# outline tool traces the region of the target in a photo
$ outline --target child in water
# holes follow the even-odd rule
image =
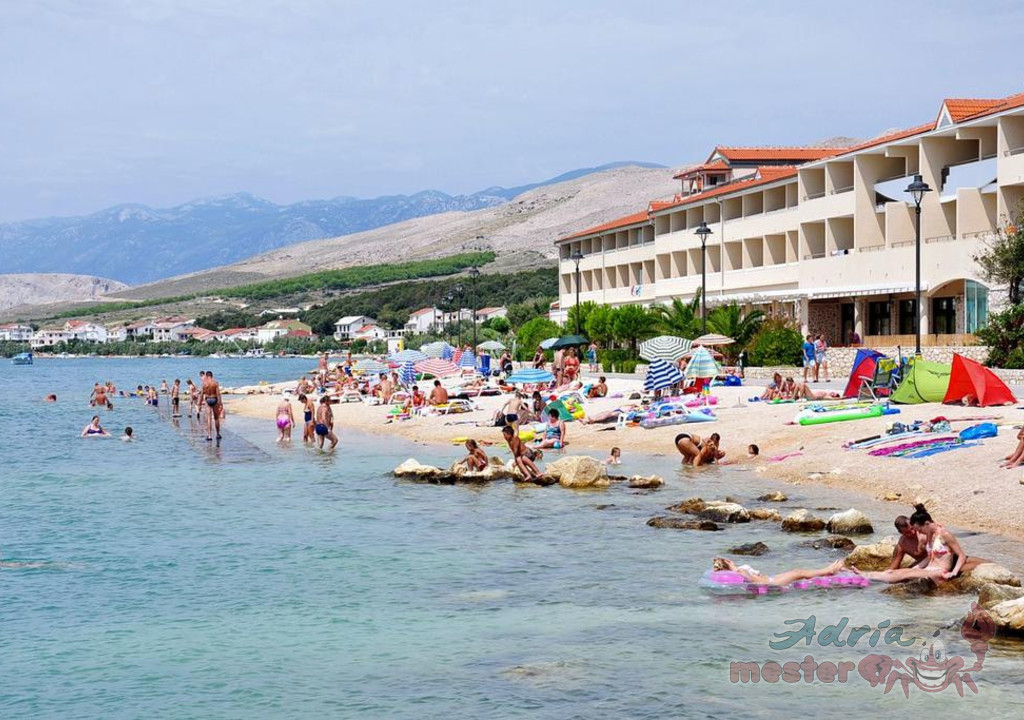
[[[607,465],[621,465],[621,451],[619,447],[612,447],[609,455],[604,462]]]

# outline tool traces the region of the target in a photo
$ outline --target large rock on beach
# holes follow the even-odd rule
[[[705,520],[692,520],[680,517],[666,516],[657,516],[649,519],[646,524],[651,527],[658,528],[689,530],[714,531],[722,530],[716,522]]]
[[[785,516],[782,521],[782,530],[789,532],[812,532],[821,531],[825,526],[825,522],[821,519],[812,515],[807,509],[799,509]]]
[[[891,537],[876,543],[856,546],[846,560],[846,564],[861,570],[880,571],[887,569],[892,561],[896,543]],[[905,558],[904,567],[914,563],[910,558]]]
[[[752,520],[781,521],[782,517],[779,511],[774,508],[753,508],[748,510],[748,514]]]
[[[667,510],[684,514],[697,514],[704,510],[707,504],[704,500],[698,497],[694,497],[685,500],[681,502],[666,508]]]
[[[700,519],[723,523],[743,523],[750,522],[750,516],[747,510],[742,506],[736,503],[724,502],[709,502],[703,510],[697,514]]]
[[[634,475],[629,478],[629,488],[648,489],[657,489],[664,485],[663,477],[656,475],[643,476],[639,475]]]
[[[732,548],[728,551],[730,554],[748,556],[761,556],[771,551],[768,545],[759,541],[752,543],[746,543]]]
[[[1024,597],[1016,599],[1003,601],[991,607],[988,611],[993,620],[997,634],[1019,636],[1024,635]]]
[[[936,582],[929,578],[921,578],[900,583],[894,583],[883,589],[886,594],[912,597],[926,595],[957,595],[978,593],[988,585],[1020,588],[1021,580],[1002,565],[985,562],[972,567],[966,567],[958,577],[944,581]]]
[[[604,488],[610,485],[605,465],[592,457],[586,456],[568,456],[547,464],[545,474],[557,477],[559,484],[568,488]]]
[[[410,458],[405,461],[393,470],[395,477],[406,479],[425,480],[434,480],[450,473],[436,466],[425,465],[414,459]]]
[[[982,586],[979,592],[978,603],[983,609],[990,609],[1000,603],[1024,597],[1024,588],[1007,585],[988,583]]]
[[[757,498],[758,501],[765,502],[785,502],[789,499],[784,493],[777,491],[773,491]]]
[[[829,532],[833,534],[869,534],[874,532],[873,527],[868,517],[864,513],[852,508],[846,511],[832,515],[827,522],[826,527]]]

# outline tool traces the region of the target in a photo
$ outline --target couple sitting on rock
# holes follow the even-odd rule
[[[895,526],[900,534],[889,568],[880,572],[857,571],[869,579],[892,583],[897,583],[926,577],[937,583],[958,577],[962,571],[972,569],[985,561],[978,558],[968,558],[956,537],[943,526],[933,521],[923,504],[916,504],[914,513],[910,517],[900,516],[895,519]],[[901,567],[906,556],[917,562],[908,567]]]

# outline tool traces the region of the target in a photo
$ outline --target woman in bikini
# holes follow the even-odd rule
[[[794,569],[768,576],[762,574],[748,565],[737,566],[733,561],[726,558],[714,558],[712,565],[713,571],[727,571],[739,573],[749,582],[760,585],[768,585],[783,586],[788,585],[796,581],[835,575],[843,569],[844,561],[840,559],[828,566],[817,570]]]
[[[291,438],[291,432],[295,422],[291,404],[287,398],[283,397],[276,411],[276,424],[279,432],[278,443],[290,442]]]
[[[487,467],[489,462],[486,453],[482,450],[474,439],[469,439],[464,443],[468,454],[464,461],[466,466],[469,471],[483,471]]]
[[[911,549],[923,555],[915,565],[907,568],[892,567],[884,571],[853,571],[871,580],[889,583],[898,583],[921,578],[931,579],[934,583],[940,583],[959,575],[967,561],[967,557],[957,539],[942,526],[934,522],[922,503],[918,504],[907,525],[902,525],[897,518],[897,527],[901,532],[901,541],[912,532],[917,536],[912,541]],[[893,562],[902,561],[902,553],[896,553]],[[918,557],[913,553],[908,553],[913,557]]]
[[[93,417],[91,421],[83,430],[80,437],[110,437],[109,433],[100,425],[100,419],[98,415]]]

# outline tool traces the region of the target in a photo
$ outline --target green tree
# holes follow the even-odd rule
[[[511,329],[511,325],[508,319],[504,317],[499,316],[491,318],[488,322],[489,327],[501,336],[508,334]]]
[[[588,315],[585,328],[588,338],[604,347],[608,347],[615,338],[614,321],[614,310],[609,305],[597,305]]]
[[[525,360],[532,356],[539,344],[547,338],[560,336],[562,329],[546,317],[537,317],[526,322],[519,330],[517,336],[517,351],[518,359]]]
[[[797,326],[781,318],[770,318],[761,323],[760,327],[750,343],[750,363],[754,366],[760,366],[797,365],[801,359],[803,338]]]
[[[741,308],[734,302],[733,303],[716,307],[708,313],[707,326],[709,331],[720,334],[733,339],[735,344],[726,348],[734,351],[738,354],[749,342],[765,319],[764,313],[759,310],[754,310],[748,313],[743,313]]]
[[[549,309],[548,303],[537,300],[529,300],[522,302],[509,305],[507,318],[510,324],[511,328],[516,330],[520,329],[529,321],[535,318],[543,316],[547,316]]]
[[[680,298],[674,298],[669,305],[657,305],[652,309],[656,314],[658,331],[664,334],[689,339],[693,339],[701,334],[700,303],[700,290],[695,295],[689,303],[684,303]]]
[[[581,334],[586,333],[587,321],[590,315],[599,305],[591,301],[584,301],[578,306],[574,305],[568,309],[567,320],[565,326],[565,332],[574,334],[577,332],[576,328],[578,327]],[[579,322],[577,326],[577,314],[579,317]]]
[[[993,239],[987,242],[985,250],[973,257],[981,269],[983,277],[988,281],[1007,285],[1009,306],[1021,305],[1022,293],[1022,283],[1024,283],[1024,201],[1017,206],[1012,219],[1006,226],[998,229]]]
[[[636,354],[638,342],[651,337],[657,332],[657,318],[643,306],[630,304],[615,308],[613,315],[613,327],[615,339],[620,342],[628,343],[634,355]]]

